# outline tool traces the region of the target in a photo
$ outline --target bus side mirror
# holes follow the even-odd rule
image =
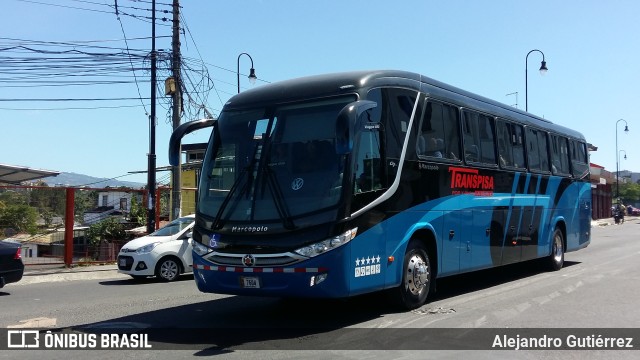
[[[358,100],[360,101],[353,102],[345,106],[339,113],[336,120],[336,154],[346,154],[352,151],[354,136],[354,129],[358,119],[364,112],[373,108],[377,107],[377,103],[369,100]]]
[[[169,156],[169,163],[173,166],[177,166],[180,162],[181,144],[181,140],[185,135],[190,133],[196,130],[204,128],[213,126],[217,120],[213,119],[202,119],[185,123],[179,126],[175,129],[171,135],[169,142],[169,150],[168,148]]]

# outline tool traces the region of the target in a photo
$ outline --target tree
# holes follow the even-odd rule
[[[112,217],[110,217],[102,221],[91,225],[87,231],[86,236],[90,243],[95,246],[100,244],[104,240],[108,242],[115,240],[125,239],[126,234],[124,230],[124,226],[119,222],[119,219]]]
[[[134,195],[131,200],[131,208],[129,214],[129,221],[135,223],[139,226],[142,226],[146,224],[147,211],[142,204],[139,204],[137,196]]]
[[[34,235],[37,231],[36,221],[38,217],[37,209],[25,204],[8,204],[0,208],[0,226],[14,229],[17,233],[26,232]]]
[[[640,202],[640,184],[628,183],[624,183],[619,186],[620,197],[625,204],[630,203],[635,203]]]
[[[66,210],[66,189],[58,187],[50,188],[45,182],[40,181],[35,184],[40,188],[35,188],[30,191],[29,198],[29,204],[38,209],[40,213],[44,215],[47,210],[54,216],[63,216]]]
[[[92,209],[96,207],[98,203],[98,192],[94,190],[88,190],[76,189],[74,199],[75,199],[74,210],[75,219],[77,222],[84,223],[84,213],[88,210]]]

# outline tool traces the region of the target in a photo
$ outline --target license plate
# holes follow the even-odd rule
[[[126,266],[126,259],[122,258],[120,259],[119,260],[119,265],[122,267]]]
[[[246,288],[260,288],[260,279],[257,277],[241,277],[241,287]]]

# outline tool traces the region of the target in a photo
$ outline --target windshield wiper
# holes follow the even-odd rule
[[[221,204],[219,209],[214,219],[212,226],[212,230],[216,230],[220,228],[220,221],[223,214],[234,194],[245,174],[249,174],[249,178],[246,182],[242,190],[236,198],[236,199],[240,199],[242,195],[250,189],[252,184],[253,180],[252,176],[255,163],[255,158],[259,144],[260,143],[256,143],[251,159],[248,165],[243,168],[238,177],[234,182],[227,195]]]
[[[268,184],[272,194],[276,208],[285,228],[290,230],[295,229],[295,225],[293,222],[284,197],[282,193],[281,188],[278,181],[273,172],[267,165],[264,170],[267,174],[267,184]]]
[[[212,224],[212,230],[217,230],[219,227],[219,223],[222,215],[232,197],[245,174],[249,172],[249,167],[245,167],[238,177],[234,182],[227,195],[221,204]],[[244,187],[248,187],[248,180]],[[245,192],[244,188],[240,196]]]

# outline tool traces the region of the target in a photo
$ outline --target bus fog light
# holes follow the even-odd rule
[[[310,286],[318,285],[319,284],[323,282],[327,278],[328,274],[325,273],[323,274],[316,275],[311,277],[310,282]]]

